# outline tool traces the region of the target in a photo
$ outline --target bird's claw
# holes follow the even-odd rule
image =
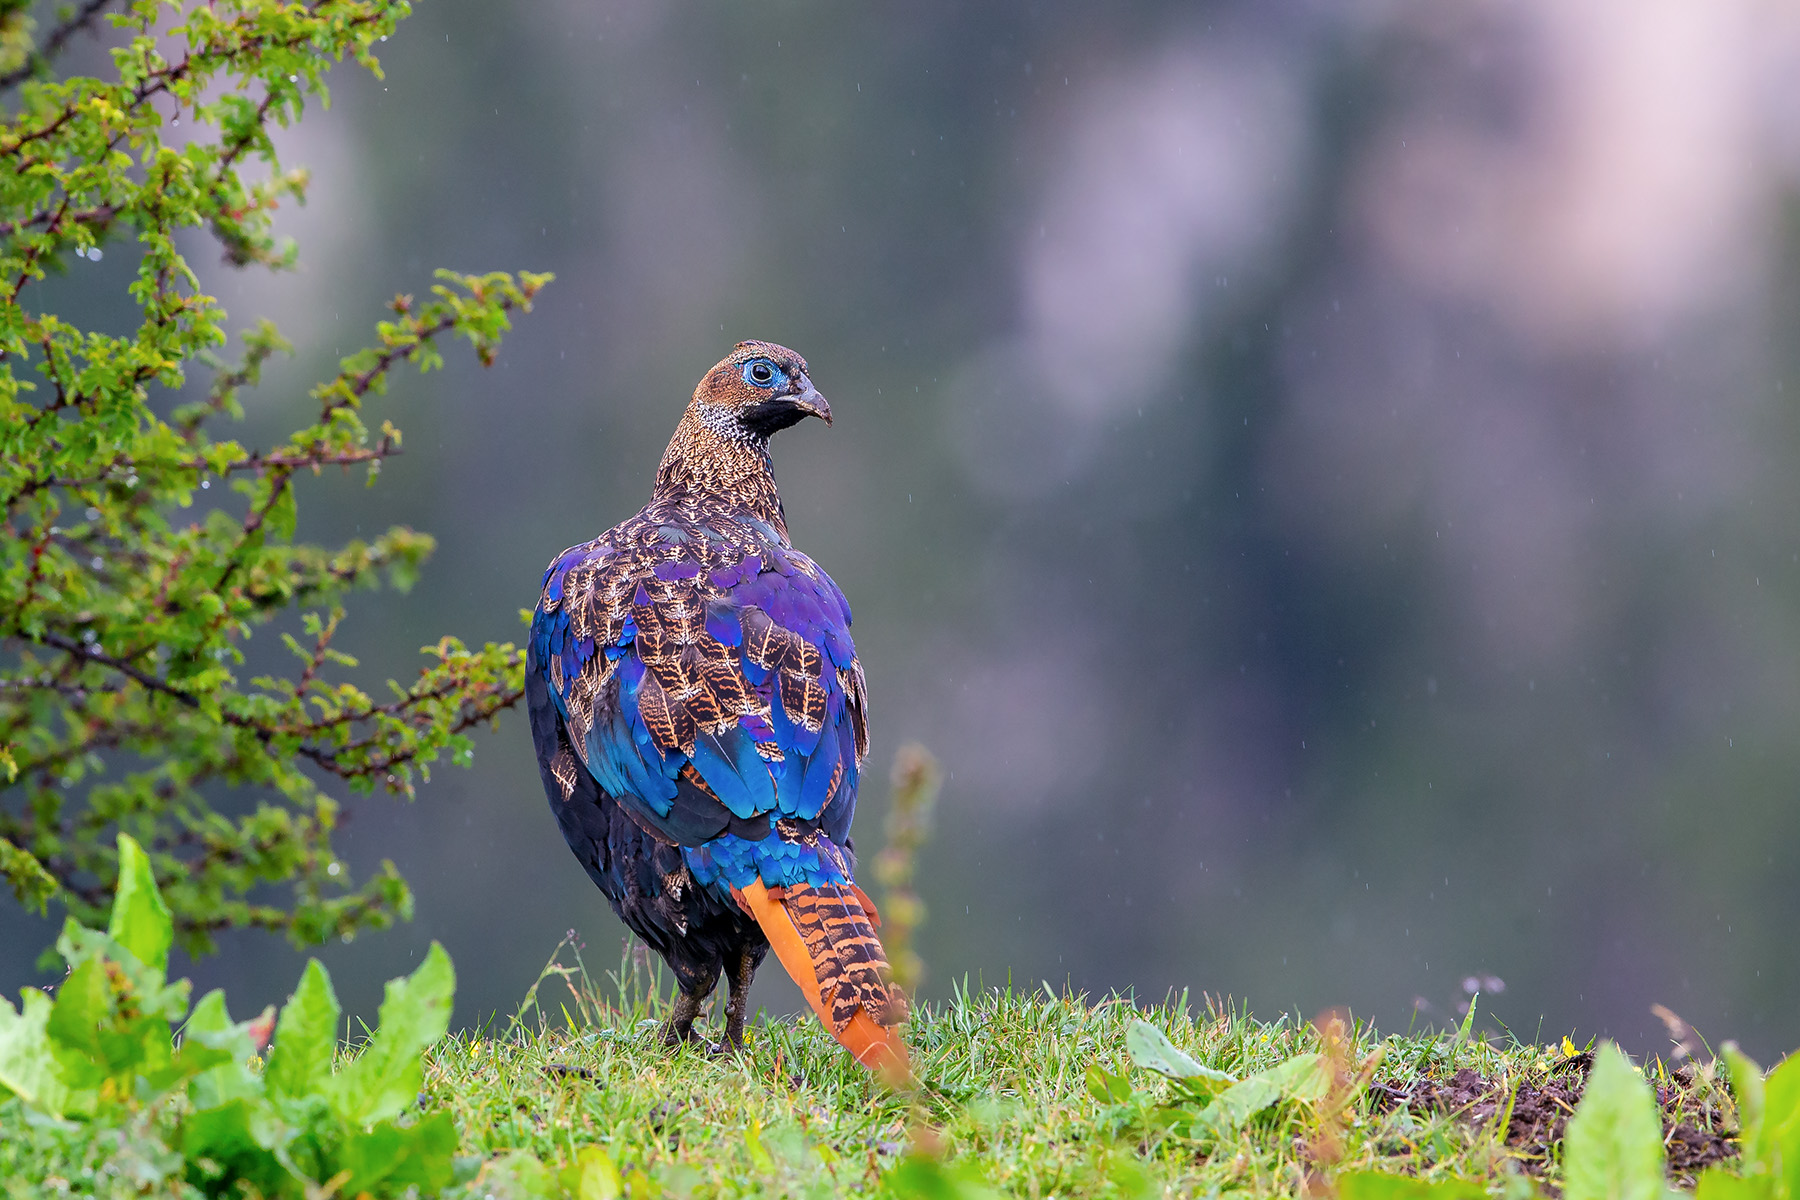
[[[727,1035],[721,1042],[711,1042],[691,1026],[680,1031],[670,1023],[661,1029],[660,1039],[665,1048],[674,1049],[684,1044],[692,1046],[707,1057],[717,1059],[728,1058],[744,1050],[744,1040]]]
[[[659,1032],[659,1040],[665,1048],[674,1049],[685,1043],[703,1042],[703,1038],[690,1027],[684,1028],[678,1028],[672,1023],[664,1025]]]

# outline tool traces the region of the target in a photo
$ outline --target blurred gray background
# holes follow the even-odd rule
[[[875,708],[859,844],[877,849],[893,750],[919,738],[949,773],[921,876],[928,997],[960,980],[1236,996],[1264,1015],[1344,1004],[1390,1028],[1455,1019],[1467,977],[1496,976],[1482,1006],[1523,1037],[1610,1034],[1640,1053],[1668,1046],[1652,1002],[1767,1059],[1800,1045],[1800,527],[1800,418],[1800,13],[1754,0],[1511,0],[1505,3],[712,4],[543,0],[528,4],[425,4],[382,49],[386,79],[338,70],[332,104],[281,138],[285,158],[314,172],[310,203],[280,220],[301,245],[296,274],[234,273],[200,237],[192,256],[239,326],[271,315],[300,349],[252,399],[244,439],[265,445],[306,416],[305,388],[369,338],[387,297],[427,289],[433,267],[556,271],[489,371],[454,350],[443,373],[405,376],[368,413],[406,430],[405,452],[370,493],[353,477],[305,484],[302,535],[327,540],[405,522],[436,534],[441,548],[413,594],[359,596],[341,639],[364,656],[367,682],[416,670],[416,648],[444,634],[517,641],[547,560],[635,511],[694,381],[740,337],[772,338],[804,353],[839,420],[782,434],[773,450],[794,537],[849,594]],[[562,843],[543,801],[522,711],[479,736],[474,770],[441,769],[416,803],[357,797],[337,844],[358,877],[391,856],[418,892],[411,925],[321,950],[351,1010],[372,1021],[381,983],[441,939],[459,968],[458,1023],[511,1012],[567,928],[596,965],[616,964],[622,928]],[[240,936],[188,971],[247,1011],[286,995],[302,957],[267,938]],[[123,247],[68,285],[98,321],[118,319],[130,264]],[[3,908],[0,983],[16,990],[52,928]],[[771,965],[755,998],[782,1011],[800,998]]]

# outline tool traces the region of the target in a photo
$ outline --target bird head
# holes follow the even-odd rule
[[[805,360],[790,349],[768,342],[746,341],[738,343],[732,353],[711,369],[696,388],[691,405],[703,423],[723,433],[749,436],[761,441],[811,415],[832,423],[831,406],[808,379]]]

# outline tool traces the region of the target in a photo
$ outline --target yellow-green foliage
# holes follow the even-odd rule
[[[0,872],[21,902],[41,910],[53,899],[90,923],[103,916],[116,870],[112,834],[130,831],[147,850],[185,948],[206,950],[216,930],[247,925],[283,931],[300,944],[383,925],[409,910],[410,894],[390,865],[355,890],[329,845],[338,805],[317,779],[406,795],[438,757],[467,758],[466,730],[517,700],[521,654],[510,644],[471,649],[448,637],[427,648],[420,676],[377,700],[343,677],[353,661],[332,647],[349,590],[383,581],[406,588],[433,542],[405,527],[332,548],[295,542],[296,480],[330,466],[376,470],[400,446],[399,430],[367,425],[362,410],[401,362],[436,367],[444,338],[467,338],[483,362],[547,277],[442,275],[423,302],[399,296],[371,347],[343,359],[339,374],[312,389],[309,422],[277,446],[256,452],[219,434],[284,340],[268,323],[243,331],[241,355],[225,361],[226,313],[201,287],[177,245],[184,230],[208,230],[235,264],[277,268],[292,259],[269,227],[277,203],[304,194],[306,175],[279,162],[269,132],[298,119],[332,65],[348,57],[379,74],[373,49],[409,10],[400,0],[231,0],[180,6],[137,0],[118,12],[83,3],[37,41],[20,5],[0,7],[0,95],[0,495],[5,524],[0,554]],[[43,278],[101,250],[133,260],[137,327],[123,334],[102,333],[33,304]],[[111,73],[57,80],[52,60],[71,35],[102,20],[114,26]],[[287,615],[291,671],[243,679],[243,645],[256,629]],[[255,800],[227,818],[212,806],[223,788]],[[268,883],[292,886],[287,902],[248,899]]]

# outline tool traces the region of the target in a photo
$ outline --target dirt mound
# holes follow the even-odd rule
[[[1406,1086],[1372,1084],[1378,1112],[1406,1105],[1418,1111],[1451,1114],[1468,1125],[1493,1127],[1504,1115],[1506,1126],[1502,1142],[1517,1154],[1524,1169],[1540,1175],[1557,1153],[1569,1117],[1582,1095],[1593,1059],[1591,1053],[1571,1058],[1542,1078],[1511,1081],[1484,1077],[1466,1068],[1444,1079],[1423,1077]],[[1657,1086],[1669,1172],[1677,1182],[1691,1184],[1695,1174],[1707,1165],[1739,1154],[1733,1131],[1725,1125],[1722,1087],[1698,1076],[1691,1066],[1683,1066],[1670,1077],[1671,1082]]]

